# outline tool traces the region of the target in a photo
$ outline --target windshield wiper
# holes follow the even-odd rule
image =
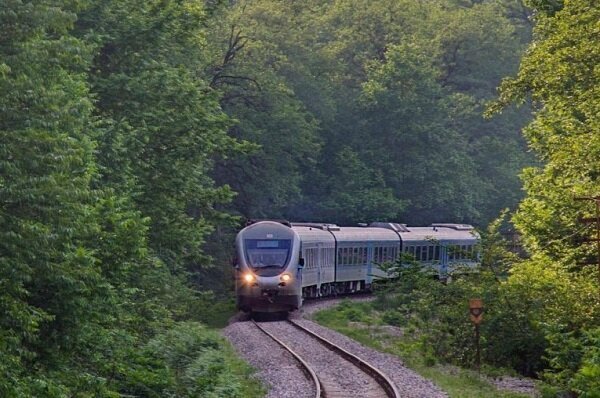
[[[257,266],[259,265],[252,265],[256,268],[271,268],[275,267],[276,268],[280,268],[283,266],[275,264],[270,264],[268,265],[263,265]]]

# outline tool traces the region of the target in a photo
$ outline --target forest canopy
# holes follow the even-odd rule
[[[518,209],[514,218],[531,257],[513,271],[510,288],[526,290],[532,284],[530,300],[539,300],[547,285],[567,293],[543,308],[531,322],[553,321],[545,334],[556,351],[549,377],[564,388],[581,389],[598,366],[591,342],[597,341],[598,305],[571,324],[565,321],[569,305],[581,307],[593,288],[586,272],[569,272],[571,266],[592,253],[588,246],[580,246],[572,233],[577,216],[590,210],[573,195],[597,194],[600,161],[597,34],[598,8],[591,0],[548,1],[494,0],[307,0],[303,2],[263,0],[225,1],[171,0],[5,0],[0,3],[0,360],[0,395],[8,397],[125,396],[243,396],[248,381],[218,336],[206,326],[216,308],[214,290],[225,294],[230,283],[224,265],[230,254],[233,232],[243,218],[281,218],[349,224],[371,221],[390,221],[425,225],[432,222],[467,222],[484,228],[505,208]],[[578,362],[570,363],[557,348],[565,340],[580,344]],[[483,117],[486,104],[497,99],[489,108],[492,118]],[[531,282],[545,268],[543,283]]]

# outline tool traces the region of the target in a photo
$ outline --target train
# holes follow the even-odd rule
[[[315,298],[370,290],[374,281],[390,277],[381,265],[396,261],[401,255],[414,259],[443,279],[458,267],[472,269],[477,267],[479,260],[479,236],[472,226],[467,224],[435,223],[427,227],[410,227],[405,224],[382,222],[345,227],[326,223],[297,223],[284,220],[253,220],[236,235],[235,288],[238,309],[247,312],[287,312],[299,309],[306,298]]]

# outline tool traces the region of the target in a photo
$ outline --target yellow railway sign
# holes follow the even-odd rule
[[[470,299],[469,302],[469,308],[470,318],[473,323],[477,324],[481,323],[484,310],[483,305],[483,303],[481,299]]]

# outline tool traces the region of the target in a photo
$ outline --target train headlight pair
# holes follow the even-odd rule
[[[283,282],[289,282],[291,280],[291,276],[288,274],[283,274],[282,276],[281,274],[280,280]]]

